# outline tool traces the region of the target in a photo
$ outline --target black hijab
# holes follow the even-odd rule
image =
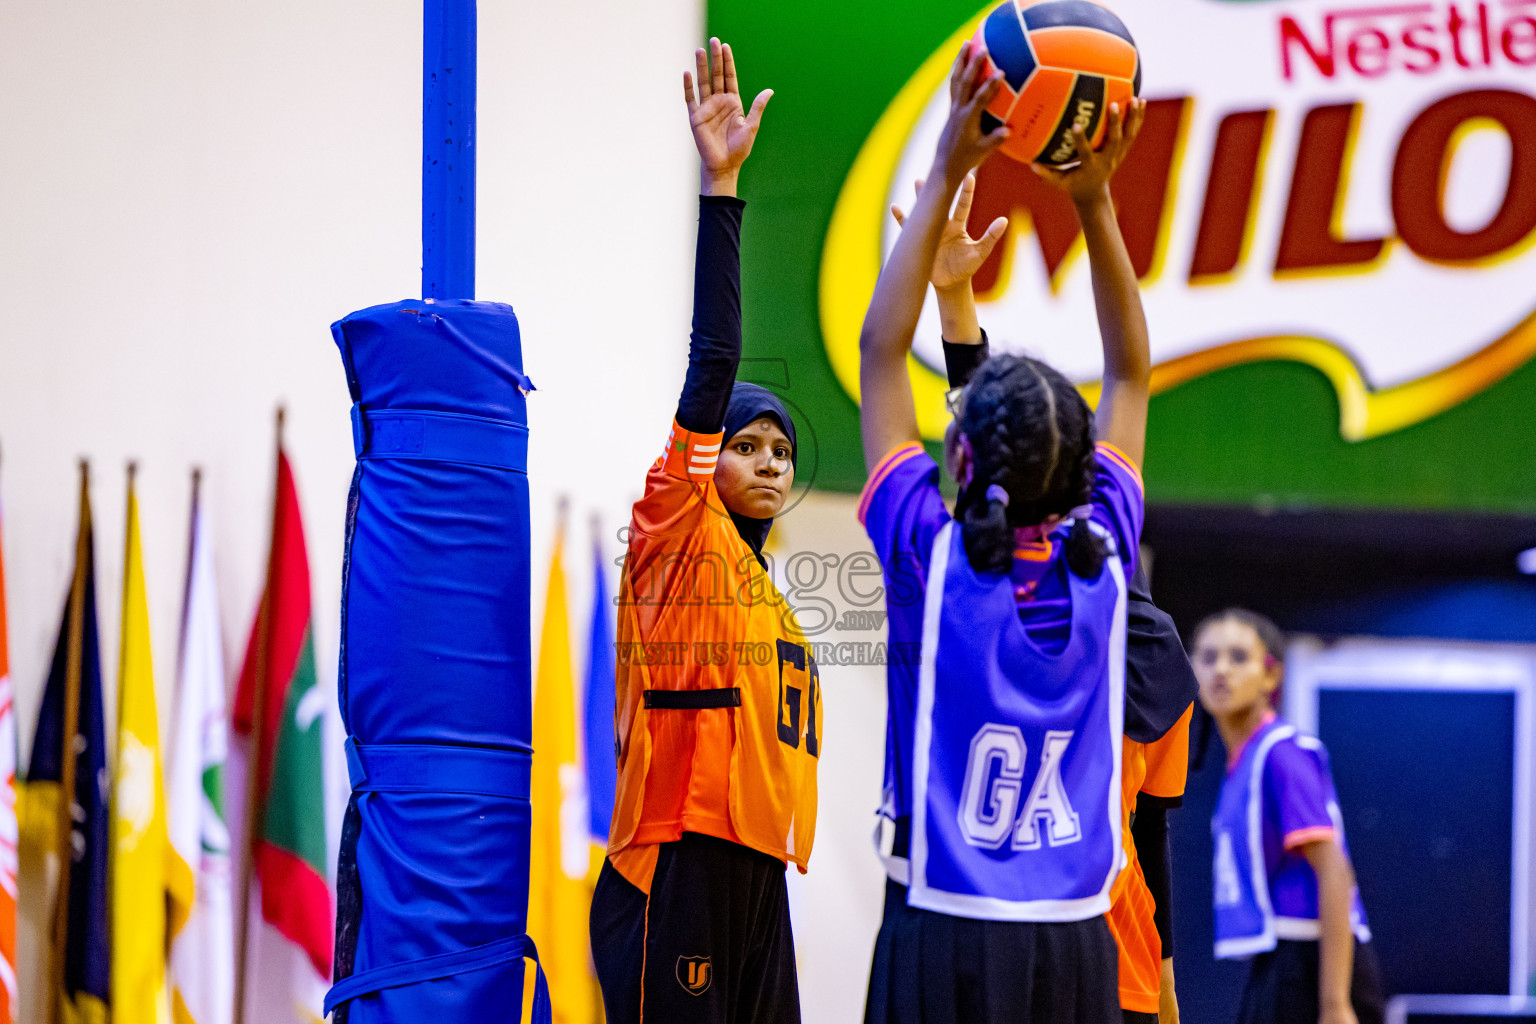
[[[797,461],[798,451],[795,425],[783,402],[769,390],[758,385],[744,382],[736,382],[733,387],[724,422],[724,444],[728,445],[733,437],[747,426],[765,416],[777,422],[790,441],[792,465]],[[730,511],[730,515],[739,533],[766,568],[762,553],[763,547],[773,522],[772,518],[756,519]]]

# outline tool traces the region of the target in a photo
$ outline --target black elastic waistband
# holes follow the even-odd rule
[[[692,710],[741,707],[741,690],[736,687],[698,690],[665,690],[649,689],[644,691],[644,705],[647,709]]]

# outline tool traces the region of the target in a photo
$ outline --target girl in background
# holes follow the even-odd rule
[[[1201,703],[1214,721],[1228,753],[1227,770],[1213,820],[1216,958],[1253,958],[1238,1017],[1243,1024],[1381,1024],[1385,1015],[1378,967],[1344,838],[1342,820],[1324,746],[1277,717],[1271,706],[1283,676],[1284,637],[1270,620],[1253,612],[1232,608],[1204,620],[1194,633],[1193,658]]]

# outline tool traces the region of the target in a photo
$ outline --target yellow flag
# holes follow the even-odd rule
[[[555,1024],[591,1024],[598,1012],[588,933],[591,893],[586,881],[588,866],[588,824],[586,783],[577,751],[575,692],[562,554],[563,528],[557,536],[549,577],[533,709],[532,821],[528,932],[536,943],[549,981]]]
[[[169,844],[136,493],[130,472],[128,500],[119,678],[117,757],[112,804],[111,861],[112,940],[110,1005],[114,1024],[165,1024],[171,1017],[165,976],[169,933],[189,912],[190,870]]]

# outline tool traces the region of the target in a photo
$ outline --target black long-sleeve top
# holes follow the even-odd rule
[[[688,431],[707,434],[722,430],[742,350],[742,325],[740,271],[740,235],[744,202],[736,197],[700,196],[694,287],[694,308],[687,374],[676,417],[679,425]]]

